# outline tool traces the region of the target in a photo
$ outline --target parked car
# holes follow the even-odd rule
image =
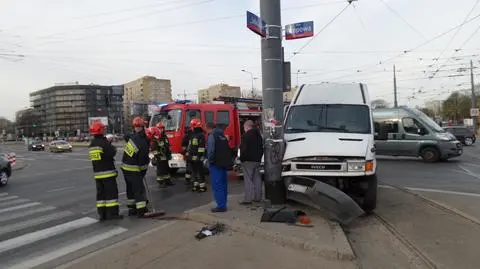
[[[444,127],[445,131],[450,133],[454,135],[457,139],[465,145],[470,146],[474,144],[476,140],[475,132],[474,132],[473,128],[472,128],[465,126],[447,126],[449,127]]]
[[[55,140],[57,141],[52,141],[49,146],[50,153],[51,152],[72,152],[72,145],[67,142],[63,140]]]
[[[39,140],[35,140],[37,141],[34,141],[30,144],[28,146],[28,150],[31,151],[43,151],[45,150],[45,146],[43,141]]]
[[[0,155],[0,187],[5,186],[8,182],[9,178],[12,174],[12,168],[10,162],[2,155]]]

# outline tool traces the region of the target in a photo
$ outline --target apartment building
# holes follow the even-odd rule
[[[212,102],[214,98],[221,96],[236,97],[240,98],[242,96],[240,87],[236,86],[231,86],[227,84],[219,84],[213,85],[205,89],[203,89],[199,90],[197,95],[198,99],[198,103],[208,103]]]

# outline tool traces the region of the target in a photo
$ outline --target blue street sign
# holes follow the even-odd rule
[[[248,11],[247,12],[247,28],[248,28],[255,33],[263,37],[267,36],[266,35],[266,23],[263,21],[256,15]]]
[[[310,37],[314,35],[314,22],[312,21],[306,21],[308,22],[303,22],[287,25],[285,28],[286,36],[286,40],[290,40],[303,38]]]

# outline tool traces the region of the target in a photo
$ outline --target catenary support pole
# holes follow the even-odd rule
[[[263,127],[265,146],[264,162],[265,190],[265,195],[272,205],[279,205],[284,204],[286,199],[285,190],[285,186],[281,177],[281,172],[284,147],[283,132],[283,68],[282,45],[281,4],[281,0],[260,0],[260,17],[267,25],[267,35],[261,42],[262,76],[263,108]]]
[[[471,87],[471,108],[473,109],[477,108],[477,104],[475,90],[474,78],[473,69],[474,69],[473,65],[473,61],[471,59],[470,63],[470,67]],[[475,135],[477,132],[477,122],[478,116],[472,116],[473,123]]]
[[[396,72],[396,68],[394,64],[393,68],[393,72],[394,88],[394,107],[396,108],[398,107],[397,90]]]

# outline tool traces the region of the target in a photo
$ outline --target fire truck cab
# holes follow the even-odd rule
[[[173,171],[186,167],[182,147],[182,141],[187,132],[190,128],[190,123],[191,119],[196,118],[200,119],[204,130],[207,123],[213,123],[225,127],[225,134],[232,150],[232,158],[234,158],[240,143],[243,132],[243,123],[247,120],[253,120],[260,128],[261,112],[261,100],[227,97],[219,97],[215,99],[215,103],[203,104],[196,104],[186,101],[178,101],[163,105],[151,116],[149,126],[154,126],[159,122],[163,122],[171,146],[172,156],[172,160],[168,162],[170,167]]]

